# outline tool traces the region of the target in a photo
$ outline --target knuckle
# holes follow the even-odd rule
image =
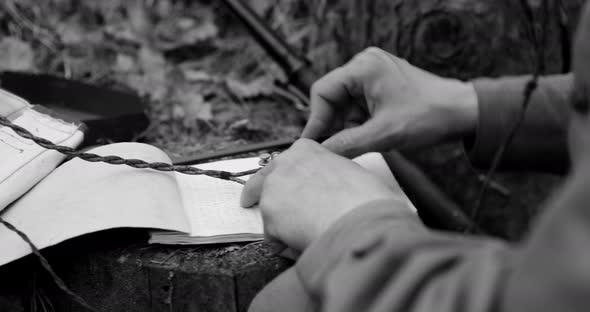
[[[383,49],[373,46],[367,48],[362,52],[367,53],[386,53]]]
[[[313,142],[314,142],[313,140],[305,138],[301,138],[294,142],[293,147],[295,149],[303,149],[311,147]]]
[[[312,85],[310,91],[312,95],[317,95],[321,93],[322,91],[322,80],[320,77],[320,79],[315,81]]]
[[[342,150],[346,151],[350,150],[351,146],[355,145],[354,144],[354,143],[349,135],[341,135],[334,138],[334,145],[339,146]]]
[[[374,76],[383,72],[384,70],[383,62],[382,58],[376,55],[372,52],[366,52],[361,53],[360,57],[356,58],[351,64],[350,69],[349,67],[350,74],[359,78],[364,79]]]
[[[321,149],[321,144],[315,141],[310,139],[302,138],[303,139],[299,139],[295,144],[296,144],[295,150],[299,153],[296,154],[300,157],[299,158],[303,157],[303,159],[307,159],[310,154],[317,154]]]
[[[344,77],[346,77],[347,72],[346,68],[348,64],[341,66],[334,69],[331,72],[317,80],[312,84],[310,91],[312,96],[315,95],[320,95],[324,93],[332,87],[334,83],[336,83]],[[339,79],[334,79],[336,77]]]

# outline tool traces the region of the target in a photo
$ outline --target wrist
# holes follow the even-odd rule
[[[450,99],[450,104],[453,108],[453,138],[462,139],[473,137],[476,131],[479,115],[479,106],[477,93],[472,82],[457,81],[457,84]]]

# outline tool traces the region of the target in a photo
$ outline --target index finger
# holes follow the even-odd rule
[[[250,208],[255,205],[259,202],[263,187],[264,181],[269,174],[272,170],[273,166],[273,162],[271,161],[264,167],[249,179],[245,185],[242,191],[240,201],[240,205],[244,208]]]
[[[354,79],[349,69],[350,63],[332,71],[314,83],[311,92],[311,111],[309,119],[301,135],[302,138],[317,139],[326,133],[333,125],[337,110],[341,110],[352,104]]]

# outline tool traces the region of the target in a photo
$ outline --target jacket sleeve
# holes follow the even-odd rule
[[[296,268],[301,283],[313,302],[317,302],[322,311],[368,311],[372,312],[391,311],[436,311],[440,312],[463,311],[492,311],[503,287],[508,273],[512,250],[501,242],[433,232],[425,228],[414,214],[397,212],[391,207],[401,203],[380,201],[360,207],[343,218],[318,240],[307,249],[297,263]]]
[[[590,200],[590,166],[576,173],[553,198],[529,237],[519,246],[510,246],[494,240],[472,238],[427,230],[413,215],[396,213],[392,206],[397,202],[375,202],[355,210],[344,217],[306,250],[296,265],[297,274],[303,288],[322,311],[367,311],[372,312],[391,311],[428,312],[481,311],[522,312],[545,311],[584,311],[590,306],[590,217],[587,205]]]
[[[568,161],[566,143],[570,93],[573,87],[573,74],[548,76],[540,79],[538,87],[532,96],[523,121],[512,143],[505,152],[501,165],[502,169],[537,170],[548,171],[556,173],[564,173],[568,167]],[[486,167],[490,165],[495,154],[518,120],[521,113],[525,87],[531,76],[526,76],[492,79],[478,79],[473,81],[478,96],[479,108],[479,120],[474,140],[466,146],[471,160],[477,167]]]

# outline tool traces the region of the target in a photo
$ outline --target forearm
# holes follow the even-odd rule
[[[573,86],[573,75],[556,75],[542,78],[529,103],[524,119],[511,143],[505,153],[501,164],[504,169],[539,170],[561,173],[566,172],[568,165],[566,143],[566,133],[568,121],[569,95]],[[473,82],[478,96],[479,114],[473,142],[467,144],[470,158],[475,165],[485,167],[489,166],[495,154],[518,121],[522,108],[525,84],[530,80],[530,76],[520,76],[495,79],[478,79]]]

